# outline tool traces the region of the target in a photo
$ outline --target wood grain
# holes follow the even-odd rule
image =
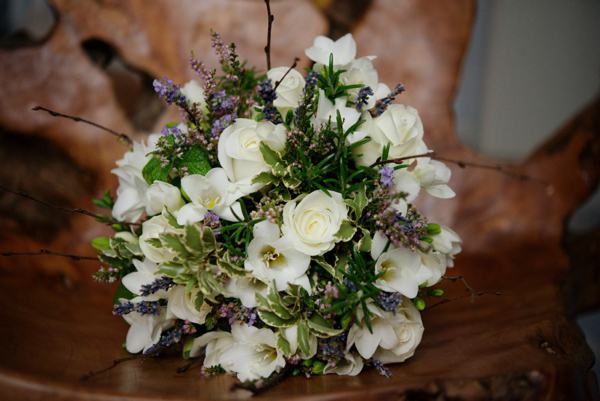
[[[450,274],[463,274],[477,290],[500,291],[503,295],[458,300],[424,312],[425,336],[413,359],[390,367],[395,376],[387,380],[370,367],[357,377],[325,376],[289,379],[260,398],[309,400],[549,400],[600,399],[592,366],[594,358],[573,318],[576,307],[592,308],[600,304],[594,284],[584,278],[597,273],[597,264],[584,274],[573,267],[563,247],[565,220],[597,186],[600,170],[600,102],[594,102],[523,163],[504,166],[548,182],[521,181],[491,170],[452,168],[456,199],[440,202],[427,196],[418,205],[432,220],[451,225],[464,238],[464,250]],[[193,77],[186,64],[190,49],[203,60],[213,60],[207,34],[210,27],[220,31],[225,41],[235,41],[243,57],[260,66],[265,66],[266,13],[262,1],[239,0],[217,1],[94,1],[54,0],[60,21],[47,42],[36,46],[0,50],[0,126],[3,143],[16,143],[2,149],[0,178],[21,189],[42,194],[50,200],[95,210],[90,202],[107,188],[115,189],[116,181],[108,172],[125,151],[123,146],[91,127],[29,111],[35,104],[93,120],[140,140],[147,134],[134,119],[147,106],[142,76],[174,79],[181,83]],[[235,379],[226,375],[202,377],[198,365],[179,375],[175,369],[185,363],[179,356],[130,362],[81,383],[80,375],[108,366],[112,360],[128,355],[119,346],[124,340],[128,325],[110,314],[114,285],[100,285],[90,280],[96,264],[45,256],[0,258],[0,345],[0,393],[16,400],[60,400],[219,399],[242,398],[248,394],[228,392]],[[408,90],[398,100],[418,108],[424,122],[427,144],[441,155],[472,162],[497,164],[463,145],[455,138],[452,105],[475,11],[473,0],[372,0],[363,14],[349,10],[338,25],[352,29],[358,44],[358,56],[374,54],[381,81],[391,86],[402,80]],[[90,256],[89,240],[107,229],[85,217],[64,215],[0,193],[0,220],[8,230],[3,230],[1,250],[37,250],[42,247]],[[273,66],[286,65],[329,28],[324,15],[307,1],[274,1]],[[81,46],[90,39],[104,43],[121,70],[111,70]],[[178,117],[175,110],[167,109],[155,119],[154,130]],[[443,283],[448,298],[465,294],[461,284]],[[125,101],[123,87],[136,88],[140,96]],[[594,255],[593,248],[582,246],[574,251],[577,255]],[[139,97],[142,106],[130,109],[124,106]]]

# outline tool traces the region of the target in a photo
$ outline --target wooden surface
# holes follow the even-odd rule
[[[326,376],[290,379],[259,397],[320,400],[348,399],[451,400],[599,400],[597,380],[590,370],[594,358],[572,316],[578,309],[599,307],[598,287],[588,279],[598,275],[597,243],[590,239],[564,240],[565,220],[596,186],[600,171],[600,102],[593,103],[522,164],[505,167],[549,182],[521,181],[491,170],[453,167],[452,186],[459,195],[450,202],[426,198],[418,206],[433,220],[452,226],[464,238],[464,249],[449,274],[463,274],[477,290],[500,291],[502,295],[455,301],[424,312],[425,336],[413,359],[390,367],[395,376],[388,379],[367,368],[357,377]],[[148,79],[165,76],[182,83],[193,77],[187,67],[189,49],[214,66],[208,35],[209,27],[220,31],[225,42],[234,41],[249,63],[264,66],[263,48],[266,35],[266,14],[263,1],[81,1],[54,0],[59,22],[47,41],[40,45],[0,50],[0,135],[0,183],[63,205],[94,210],[91,199],[100,196],[105,188],[115,189],[116,179],[108,173],[126,149],[111,137],[93,128],[30,111],[35,104],[93,120],[139,139],[177,117],[177,111],[163,108],[149,96]],[[235,379],[225,375],[202,377],[197,366],[180,375],[175,370],[184,363],[180,357],[130,361],[103,375],[81,382],[80,375],[108,366],[113,359],[128,355],[121,347],[128,325],[111,314],[112,285],[99,285],[89,278],[97,264],[45,256],[0,258],[0,393],[5,399],[28,400],[222,399],[246,396],[228,391]],[[379,55],[375,63],[382,81],[393,87],[400,80],[408,87],[399,100],[418,109],[425,125],[427,144],[441,155],[470,162],[494,163],[462,145],[455,139],[452,104],[474,14],[474,1],[374,0],[361,4],[362,10],[336,8],[337,1],[320,2],[326,10],[319,10],[308,1],[272,1],[275,18],[273,66],[288,65],[319,34],[353,32],[358,43],[358,55]],[[0,222],[4,225],[0,250],[36,251],[42,248],[93,256],[89,240],[109,230],[88,218],[56,211],[0,192]],[[444,283],[448,298],[465,294],[461,284]]]

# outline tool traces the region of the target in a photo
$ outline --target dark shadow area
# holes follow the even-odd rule
[[[59,17],[57,12],[46,0],[0,0],[0,48],[9,49],[40,45],[48,40],[52,35],[57,26]]]
[[[151,131],[166,108],[164,102],[159,99],[154,90],[153,85],[154,78],[146,72],[127,63],[113,46],[105,41],[95,38],[90,38],[82,43],[82,48],[94,64],[100,68],[110,77],[114,93],[119,104],[135,129],[139,131]]]
[[[93,173],[84,169],[63,150],[50,140],[34,135],[25,135],[0,127],[0,184],[8,188],[22,192],[54,205],[73,208],[80,207],[82,202],[92,190],[95,177]],[[20,196],[0,190],[0,223],[6,230],[44,242],[50,242],[59,231],[70,227],[71,218],[75,217],[74,213],[56,210]]]

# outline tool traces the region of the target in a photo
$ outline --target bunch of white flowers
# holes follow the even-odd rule
[[[120,178],[112,213],[116,220],[141,223],[140,227],[122,224],[113,238],[94,240],[102,261],[112,266],[95,274],[98,280],[122,280],[113,311],[131,324],[126,343],[127,351],[155,354],[182,343],[185,358],[204,356],[204,372],[235,372],[241,381],[264,380],[288,369],[294,374],[324,374],[357,375],[365,365],[373,364],[385,374],[391,374],[382,364],[404,361],[415,353],[424,331],[419,311],[424,307],[424,297],[441,295],[441,290],[426,289],[439,281],[460,249],[461,239],[451,229],[431,223],[410,204],[422,189],[439,199],[455,196],[449,187],[450,169],[428,156],[423,127],[417,109],[392,102],[405,89],[400,83],[393,91],[380,81],[371,56],[356,59],[356,45],[350,33],[336,41],[319,36],[305,54],[316,64],[306,77],[287,67],[272,68],[261,78],[238,61],[234,46],[225,46],[214,32],[212,41],[222,61],[224,76],[221,80],[193,59],[191,63],[204,82],[192,81],[181,87],[166,79],[153,83],[160,96],[186,111],[186,120],[149,137],[147,145],[135,142],[113,172]]]

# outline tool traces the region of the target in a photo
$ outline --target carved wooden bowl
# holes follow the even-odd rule
[[[451,164],[456,199],[440,202],[428,197],[418,205],[431,220],[452,226],[464,239],[464,249],[450,275],[463,274],[474,289],[503,293],[450,302],[423,312],[425,335],[415,355],[405,363],[390,366],[394,376],[386,379],[369,367],[356,377],[326,376],[290,378],[259,397],[295,399],[510,400],[599,399],[596,378],[590,370],[594,358],[572,316],[584,306],[598,305],[598,292],[586,278],[597,273],[598,250],[592,254],[585,240],[576,241],[578,265],[570,264],[564,241],[565,220],[597,185],[600,168],[600,104],[596,101],[523,163],[500,168],[542,180],[520,180],[494,169],[464,168]],[[117,186],[109,171],[127,148],[95,128],[29,110],[37,105],[96,121],[139,140],[165,123],[179,119],[176,110],[166,110],[151,91],[151,79],[165,76],[183,83],[193,76],[186,63],[190,50],[213,67],[216,63],[209,42],[209,27],[220,31],[225,41],[233,41],[250,64],[263,66],[266,35],[266,13],[263,2],[250,0],[90,1],[53,0],[58,22],[44,43],[0,51],[0,132],[0,183],[59,205],[97,211],[90,200]],[[175,369],[185,363],[180,356],[131,361],[83,382],[82,374],[109,366],[113,360],[128,355],[121,347],[128,325],[110,313],[115,286],[95,283],[90,277],[99,264],[50,256],[0,258],[0,393],[3,399],[101,400],[238,398],[246,395],[228,390],[235,379],[226,375],[203,377],[197,365],[181,375]],[[451,109],[474,14],[474,1],[374,0],[357,5],[333,0],[322,11],[308,1],[274,1],[273,66],[289,65],[318,34],[354,32],[360,55],[378,54],[376,65],[382,81],[393,87],[400,79],[408,89],[399,101],[417,107],[425,125],[426,141],[439,155],[466,162],[497,165],[456,141]],[[84,255],[94,255],[88,241],[111,230],[87,217],[55,210],[7,193],[0,193],[1,251],[37,251],[41,249]],[[449,298],[466,294],[462,284],[445,282],[442,287]]]

